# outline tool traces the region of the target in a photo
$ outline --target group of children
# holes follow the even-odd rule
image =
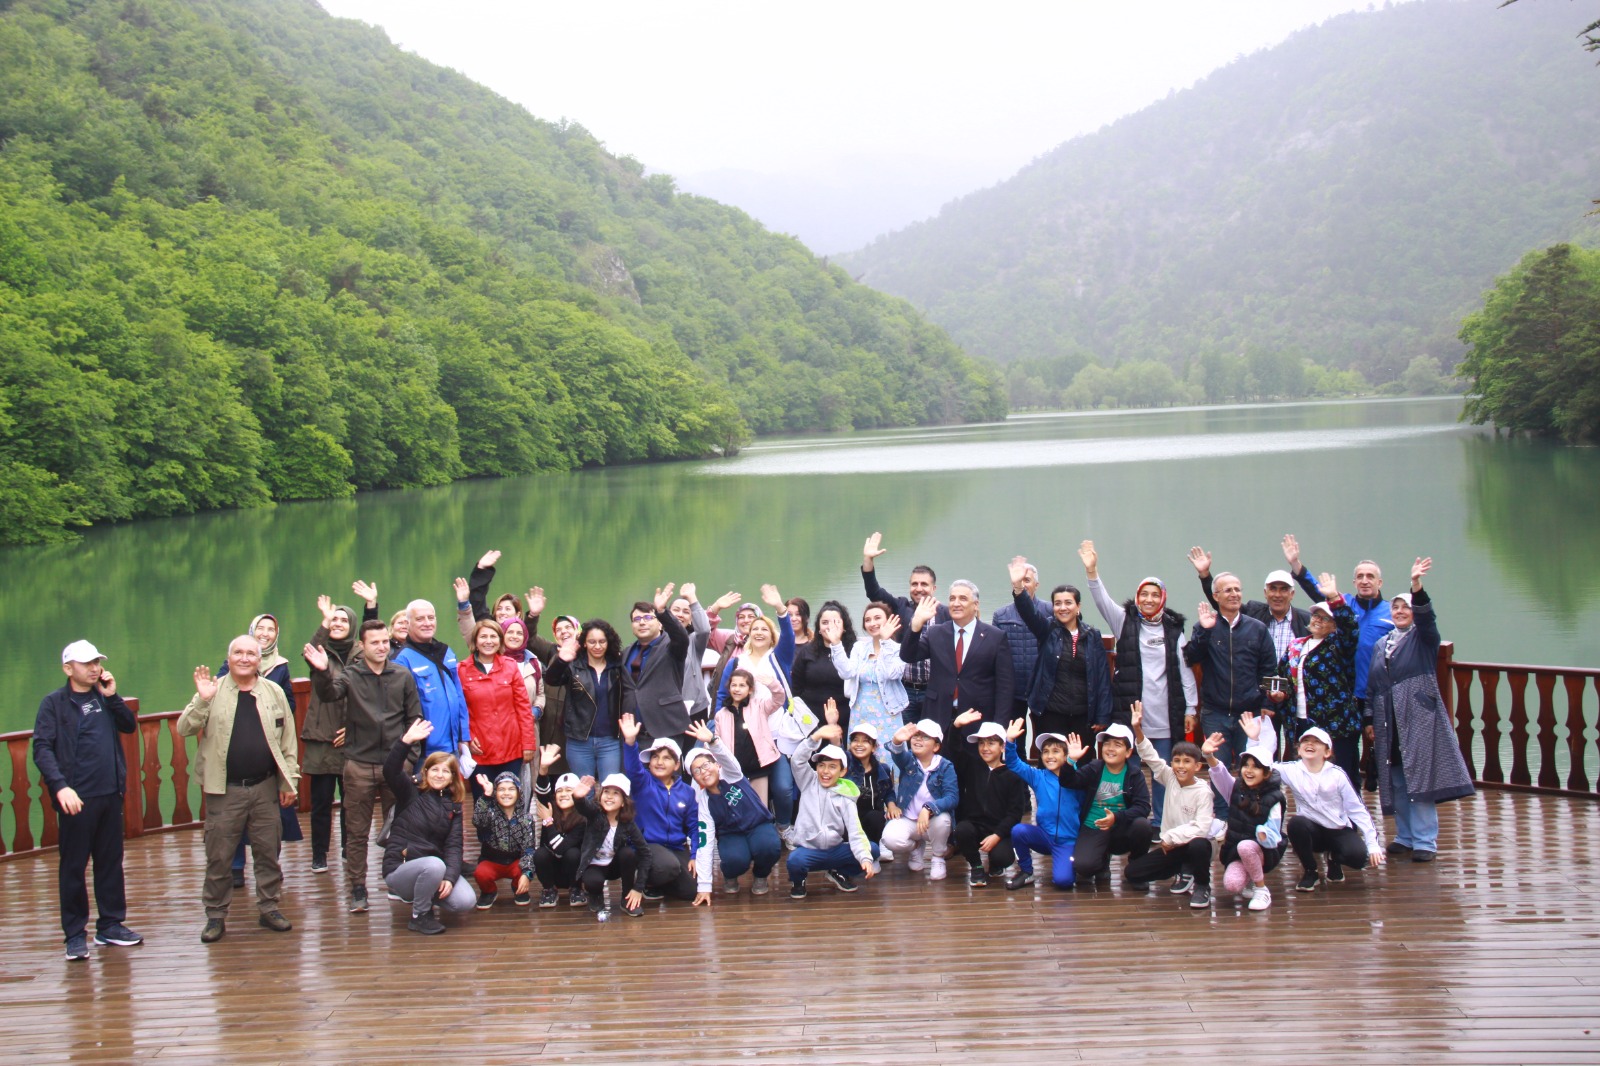
[[[1095,736],[1093,756],[1078,734],[1037,736],[1038,766],[1024,760],[1017,747],[1025,722],[983,723],[967,737],[962,766],[942,753],[944,730],[928,718],[899,728],[890,739],[884,759],[875,727],[860,722],[846,736],[833,710],[789,757],[799,795],[792,826],[781,828],[729,748],[703,721],[690,726],[695,745],[686,753],[669,737],[639,747],[640,727],[629,715],[621,721],[625,772],[602,779],[539,776],[531,804],[512,774],[482,782],[473,817],[483,849],[476,870],[479,910],[494,905],[498,880],[511,880],[517,905],[531,905],[533,880],[538,880],[540,907],[555,907],[561,895],[608,920],[605,885],[613,881],[622,913],[640,917],[645,902],[671,897],[702,906],[712,900],[715,862],[727,895],[737,895],[747,874],[752,895],[768,894],[778,862],[785,862],[791,899],[806,898],[810,873],[821,872],[840,892],[853,892],[891,861],[941,881],[953,854],[966,859],[968,885],[979,889],[997,877],[1012,891],[1034,883],[1034,852],[1051,857],[1050,884],[1061,890],[1107,883],[1113,856],[1126,856],[1124,884],[1140,889],[1165,880],[1197,909],[1210,907],[1214,845],[1220,843],[1224,888],[1261,912],[1273,903],[1265,878],[1292,846],[1305,871],[1297,890],[1343,879],[1343,869],[1381,865],[1386,857],[1372,819],[1344,772],[1331,761],[1332,740],[1316,727],[1300,736],[1297,761],[1275,762],[1275,731],[1247,713],[1240,722],[1251,741],[1234,776],[1216,757],[1224,736],[1174,744],[1167,760],[1142,733],[1142,705],[1134,704],[1130,725],[1113,724]],[[1144,769],[1165,789],[1161,815],[1154,821]],[[1286,791],[1296,794],[1297,812],[1286,819]],[[953,722],[958,729],[978,721],[970,711]],[[1214,815],[1213,789],[1227,813]]]

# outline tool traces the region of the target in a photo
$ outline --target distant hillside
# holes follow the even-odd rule
[[[546,123],[459,75],[399,51],[375,28],[331,18],[310,0],[0,0],[0,543],[52,538],[71,525],[545,469],[712,454],[757,433],[1000,418],[1006,407],[993,367],[970,359],[907,304],[855,283],[792,239],[767,232],[740,211],[678,192],[636,160],[611,156],[580,125]]]
[[[1393,381],[1420,355],[1436,356],[1448,369],[1462,354],[1455,332],[1492,282],[1529,249],[1567,239],[1594,240],[1600,229],[1584,214],[1600,191],[1600,74],[1573,34],[1583,20],[1568,4],[1424,1],[1336,18],[1216,72],[1193,88],[1054,150],[1003,184],[948,205],[938,216],[836,259],[867,283],[914,301],[969,351],[1001,360],[1049,359],[1065,374],[1089,361],[1158,360],[1182,374],[1206,356],[1259,350],[1299,353],[1325,366],[1360,370],[1373,384]]]

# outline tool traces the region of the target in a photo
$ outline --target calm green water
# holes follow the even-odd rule
[[[305,503],[95,530],[75,545],[0,551],[0,637],[10,649],[0,729],[30,729],[40,695],[61,683],[59,650],[82,636],[103,649],[125,692],[141,696],[146,712],[182,707],[196,663],[220,664],[227,640],[264,609],[280,616],[287,655],[314,632],[319,592],[348,603],[354,577],[376,581],[386,615],[416,595],[451,603],[450,581],[490,547],[503,550],[499,590],[544,586],[554,612],[625,619],[629,604],[665,581],[695,580],[707,601],[731,587],[754,599],[763,580],[818,603],[832,596],[860,606],[859,551],[865,534],[881,529],[889,553],[879,561],[886,586],[901,593],[914,561],[935,566],[942,586],[963,575],[981,586],[986,617],[1007,601],[1006,560],[1020,551],[1039,564],[1046,585],[1083,579],[1075,547],[1086,536],[1098,542],[1103,574],[1122,597],[1148,572],[1168,579],[1174,605],[1192,617],[1199,590],[1184,552],[1198,542],[1244,576],[1247,592],[1282,561],[1279,537],[1296,532],[1309,565],[1347,577],[1360,557],[1376,557],[1398,591],[1416,554],[1436,558],[1430,588],[1460,658],[1600,666],[1600,451],[1508,443],[1457,423],[1458,399],[1311,404],[1017,417],[1004,424],[762,442],[731,461],[627,468],[366,495],[354,501]]]

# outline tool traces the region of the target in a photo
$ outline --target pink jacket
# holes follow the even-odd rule
[[[744,719],[754,745],[761,767],[773,765],[780,757],[780,753],[772,737],[768,721],[770,715],[777,709],[769,691],[759,683],[743,712]],[[726,706],[715,716],[715,730],[719,739],[729,752],[735,751],[736,731],[733,711]]]

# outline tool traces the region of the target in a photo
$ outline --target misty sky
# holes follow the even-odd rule
[[[1299,28],[1370,5],[1339,0],[1123,0],[1107,3],[905,3],[898,0],[812,0],[804,5],[696,0],[680,3],[554,4],[509,0],[320,0],[329,13],[381,25],[397,45],[465,74],[544,118],[579,121],[615,153],[633,155],[652,170],[672,173],[688,189],[737,203],[775,229],[797,233],[820,251],[842,251],[927,214],[955,196],[1002,180],[1039,154],[1188,85],[1241,54],[1275,44]]]

